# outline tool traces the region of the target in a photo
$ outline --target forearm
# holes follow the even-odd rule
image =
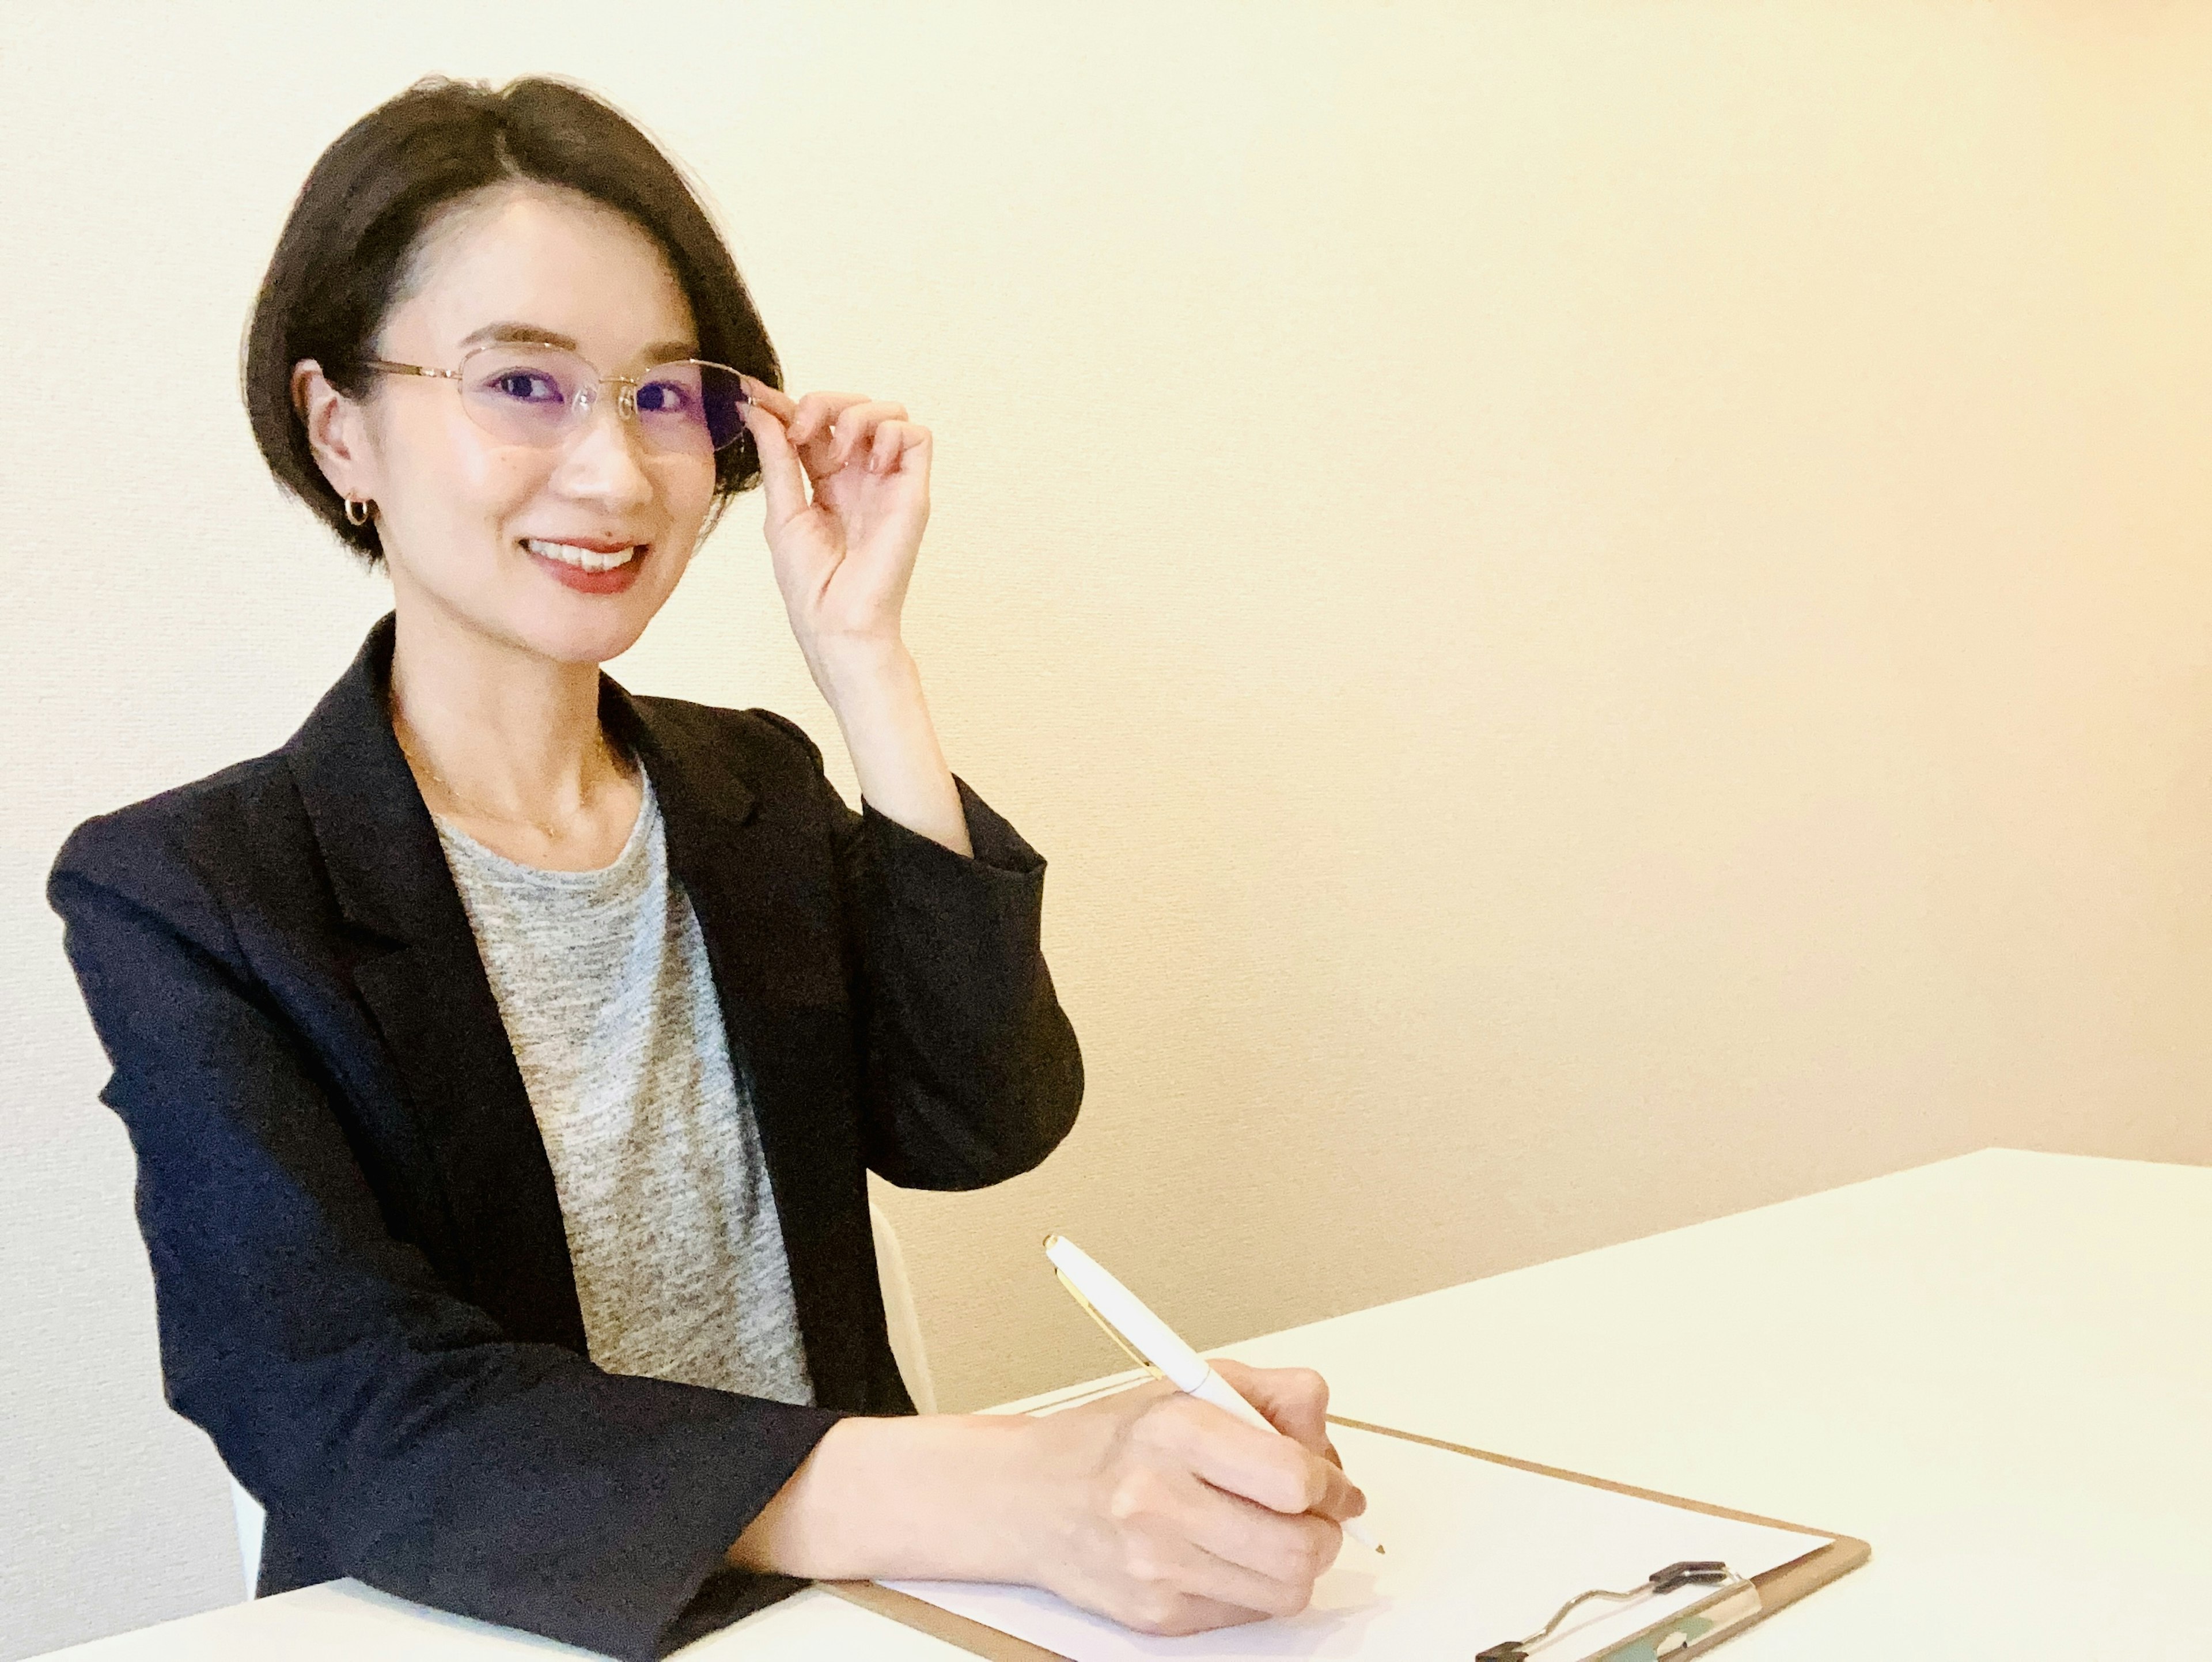
[[[836,716],[866,801],[887,818],[964,856],[973,855],[963,813],[924,696],[918,667],[902,642],[871,642],[823,654],[809,666]]]
[[[895,1418],[848,1417],[832,1427],[775,1498],[730,1548],[727,1559],[735,1568],[827,1580],[891,1578],[1021,1580],[1037,1543],[1021,1519],[1036,1515],[1026,1501],[1042,1480],[1034,1424],[1017,1416],[933,1415]]]

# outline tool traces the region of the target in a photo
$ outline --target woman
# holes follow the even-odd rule
[[[317,164],[283,230],[249,330],[245,390],[257,438],[277,478],[391,578],[394,607],[297,734],[277,752],[86,824],[62,850],[49,890],[114,1073],[105,1096],[132,1134],[170,1397],[268,1509],[262,1592],[349,1574],[398,1593],[623,1656],[653,1656],[818,1577],[938,1576],[1035,1583],[1142,1627],[1181,1631],[1301,1608],[1360,1498],[1327,1458],[1320,1381],[1303,1373],[1235,1373],[1289,1437],[1273,1437],[1158,1387],[1047,1420],[913,1415],[888,1348],[866,1214],[866,1172],[913,1187],[974,1188],[1030,1170],[1073,1124],[1082,1068],[1037,946],[1042,861],[945,766],[898,619],[927,515],[931,436],[896,404],[823,393],[793,399],[725,247],[670,163],[617,113],[573,87],[528,79],[501,89],[428,81],[362,119]],[[665,605],[717,511],[755,480],[792,629],[850,749],[864,807],[848,809],[802,731],[781,716],[630,696],[600,673]]]

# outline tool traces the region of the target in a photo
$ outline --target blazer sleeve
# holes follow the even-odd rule
[[[805,748],[820,812],[830,826],[862,1041],[864,1146],[869,1166],[896,1185],[959,1190],[993,1184],[1034,1168],[1069,1134],[1085,1088],[1081,1052],[1041,952],[1044,860],[963,781],[955,778],[974,855],[965,857],[888,818],[866,801],[856,813],[825,777],[817,746],[789,719],[759,710]]]
[[[413,1599],[625,1658],[647,1658],[789,1592],[798,1583],[726,1570],[722,1554],[840,1415],[678,1384],[607,1374],[564,1347],[512,1342],[483,1311],[454,1294],[416,1249],[391,1234],[308,1050],[246,965],[215,896],[159,835],[111,819],[82,827],[60,855],[48,894],[66,923],[65,946],[114,1071],[102,1097],[126,1124],[137,1160],[137,1208],[153,1269],[167,1392],[172,1407],[208,1431],[234,1476],[291,1529],[323,1543],[328,1569]]]

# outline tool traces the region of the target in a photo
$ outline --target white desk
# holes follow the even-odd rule
[[[1872,1562],[1724,1648],[1730,1662],[2212,1658],[2212,1169],[1990,1151],[1331,1320],[1228,1348],[1248,1361],[1320,1367],[1345,1415],[1870,1539]],[[339,1581],[54,1653],[80,1662],[256,1662],[301,1657],[471,1661],[584,1653],[437,1614]],[[962,1653],[811,1590],[690,1647],[684,1662],[835,1657],[941,1662]],[[1735,1302],[1735,1331],[1712,1320],[1715,1300]]]

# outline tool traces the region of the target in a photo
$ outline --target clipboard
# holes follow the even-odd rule
[[[1718,1587],[1711,1597],[1670,1614],[1605,1653],[1596,1662],[1689,1662],[1867,1562],[1872,1550],[1864,1540],[1617,1482],[1332,1414],[1328,1422],[1352,1429],[1390,1437],[1547,1477],[1661,1503],[1695,1513],[1823,1537],[1826,1544],[1758,1576]],[[817,1582],[826,1592],[992,1662],[1067,1662],[1061,1655],[890,1587],[863,1582]]]

